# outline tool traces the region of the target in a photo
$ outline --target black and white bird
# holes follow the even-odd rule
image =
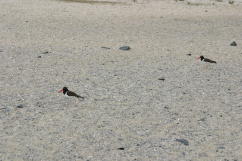
[[[57,92],[60,93],[62,92],[65,96],[70,96],[82,99],[84,99],[84,97],[80,96],[77,94],[69,90],[68,89],[67,87],[63,87],[62,89]]]
[[[214,61],[204,57],[205,56],[200,56],[196,59],[200,59],[202,61],[210,63],[216,63],[216,61]]]

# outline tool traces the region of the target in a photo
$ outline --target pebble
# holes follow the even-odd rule
[[[190,56],[193,54],[190,53],[186,55]]]
[[[41,58],[41,56],[39,56],[36,58]]]
[[[21,108],[25,107],[21,104],[20,104],[15,107],[17,108]]]
[[[121,147],[119,148],[117,149],[119,150],[124,150],[126,148]]]
[[[169,109],[169,107],[168,106],[164,106],[165,109]]]
[[[160,78],[157,80],[165,81],[165,78]]]
[[[42,52],[41,54],[49,54],[51,52],[48,51],[44,51],[46,52]]]
[[[0,52],[3,52],[3,50],[0,50]]]
[[[233,0],[229,0],[228,4],[229,3],[230,4],[234,4],[234,1]]]
[[[234,40],[230,45],[231,46],[237,46],[237,44]]]
[[[207,118],[202,118],[197,121],[205,121],[206,119]]]
[[[106,49],[110,49],[112,48],[106,47],[102,47],[101,48]]]
[[[181,143],[187,146],[189,145],[189,144],[188,140],[184,139],[176,139],[176,141]]]
[[[122,50],[126,50],[125,51],[132,49],[128,46],[123,46],[118,49]]]

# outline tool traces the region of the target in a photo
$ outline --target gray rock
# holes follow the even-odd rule
[[[49,54],[51,52],[48,51],[44,51],[46,52],[42,52],[41,54]]]
[[[17,108],[21,108],[25,107],[21,104],[20,104],[15,107]]]
[[[230,45],[231,46],[237,46],[237,44],[234,40]]]
[[[161,77],[163,78],[159,78],[158,80],[165,81],[165,78]]]
[[[188,146],[189,144],[188,140],[184,139],[176,139],[177,142],[179,142],[184,145]]]
[[[106,49],[110,49],[112,48],[106,47],[102,47],[101,48]]]
[[[128,46],[123,46],[118,49],[122,50],[126,50],[125,51],[132,49]]]

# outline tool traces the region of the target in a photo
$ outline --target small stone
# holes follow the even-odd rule
[[[204,118],[202,118],[197,121],[205,121],[207,119]]]
[[[165,81],[165,78],[160,78],[157,80]]]
[[[234,40],[230,45],[231,46],[237,46],[237,44]]]
[[[169,107],[168,106],[164,106],[165,109],[169,109]]]
[[[41,54],[49,54],[51,52],[48,51],[44,51],[46,52],[42,52]]]
[[[234,2],[235,1],[231,0],[227,3],[232,4],[234,4]]]
[[[110,49],[112,48],[106,47],[102,47],[101,48],[106,49]]]
[[[124,150],[126,148],[121,147],[119,148],[117,149],[119,150]]]
[[[21,104],[19,105],[17,105],[16,108],[21,108],[25,107]]]
[[[3,52],[3,50],[0,50],[0,52]]]
[[[188,146],[189,144],[188,140],[184,139],[176,139],[176,141],[182,143],[184,145]]]
[[[193,54],[190,53],[186,55],[190,56]]]
[[[41,58],[41,56],[39,56],[36,58]]]
[[[123,46],[118,49],[122,50],[126,50],[125,51],[132,49],[128,46]]]

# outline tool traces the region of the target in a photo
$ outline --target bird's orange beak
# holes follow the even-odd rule
[[[63,92],[63,89],[62,89],[57,92],[59,93]]]

